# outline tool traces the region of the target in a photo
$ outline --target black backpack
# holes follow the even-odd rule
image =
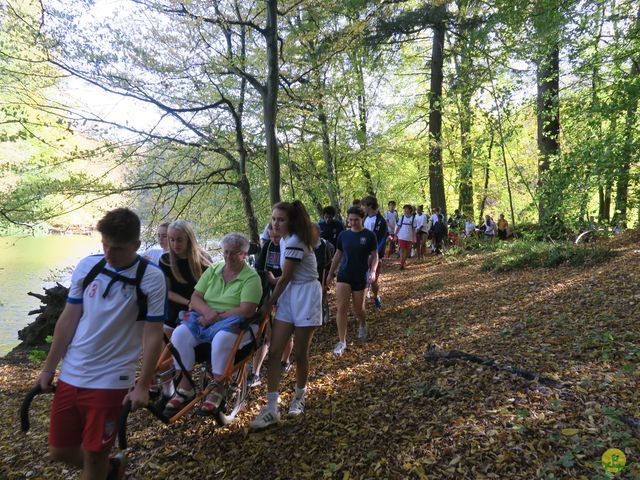
[[[333,244],[325,239],[321,238],[320,240],[320,244],[315,248],[314,252],[316,257],[317,267],[319,279],[322,283],[322,276],[324,272],[328,271],[335,251]]]
[[[135,286],[139,311],[137,321],[145,320],[147,315],[147,297],[142,291],[140,285],[144,276],[147,267],[150,261],[140,256],[135,278],[131,278],[123,276],[113,271],[106,269],[106,259],[102,258],[89,272],[83,281],[82,286],[82,293],[91,284],[101,272],[111,278],[103,294],[103,298],[106,298],[111,288],[116,281],[120,281],[126,284]]]
[[[395,224],[400,227],[401,227],[404,225],[410,225],[412,230],[414,229],[414,223],[416,214],[414,213],[411,218],[411,222],[409,223],[404,223],[405,215],[403,214],[401,218],[400,216],[399,223]]]

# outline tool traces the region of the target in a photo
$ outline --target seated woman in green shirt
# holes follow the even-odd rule
[[[195,287],[190,304],[194,313],[189,320],[176,328],[172,336],[172,342],[179,354],[185,369],[191,371],[195,363],[195,346],[204,343],[211,343],[211,367],[214,378],[223,374],[237,336],[234,326],[255,313],[262,294],[261,282],[257,273],[246,264],[245,260],[249,250],[249,241],[241,234],[233,233],[225,236],[221,242],[224,261],[212,265],[203,273]],[[187,378],[183,375],[174,395],[167,404],[165,414],[172,415],[193,399],[195,393]],[[200,413],[213,415],[221,398],[215,388],[202,405]],[[240,345],[242,347],[251,341],[250,333],[246,332]],[[175,362],[176,371],[182,367]],[[251,327],[257,330],[257,326]]]

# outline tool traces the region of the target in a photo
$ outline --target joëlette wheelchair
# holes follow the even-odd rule
[[[237,415],[243,408],[246,402],[248,390],[247,377],[247,364],[252,358],[253,354],[262,343],[266,326],[270,319],[270,313],[261,318],[258,313],[236,327],[238,334],[223,374],[213,379],[208,367],[210,356],[211,344],[202,344],[196,347],[196,362],[206,365],[198,378],[194,378],[183,367],[181,373],[176,376],[172,358],[174,355],[179,366],[181,362],[178,352],[165,336],[166,344],[157,364],[153,383],[159,387],[170,380],[176,384],[180,381],[180,375],[185,375],[196,392],[194,399],[170,417],[164,416],[161,395],[161,388],[151,389],[156,395],[151,394],[149,405],[145,408],[164,424],[173,424],[189,412],[217,386],[221,386],[222,399],[218,409],[213,414],[217,424],[227,425],[234,421]],[[26,432],[30,429],[29,412],[32,401],[38,395],[45,392],[37,385],[28,392],[23,400],[20,411],[21,431]],[[120,449],[127,449],[126,427],[132,404],[128,401],[123,407],[119,423],[118,444]],[[240,348],[242,340],[246,332],[251,332],[251,342]],[[258,325],[257,332],[253,333],[252,325]],[[54,384],[51,390],[55,390]]]

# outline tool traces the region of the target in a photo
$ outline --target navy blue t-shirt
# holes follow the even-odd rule
[[[336,244],[336,249],[342,251],[343,257],[339,268],[338,275],[356,280],[361,280],[366,283],[366,275],[369,267],[368,262],[369,255],[377,249],[377,242],[375,234],[369,230],[365,229],[359,232],[354,232],[350,230],[344,230],[338,236]]]

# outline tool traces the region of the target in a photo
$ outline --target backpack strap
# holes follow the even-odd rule
[[[106,260],[103,256],[103,258],[93,266],[83,281],[82,286],[82,292],[94,281],[98,274],[102,272],[106,265]]]
[[[149,265],[150,261],[140,256],[139,264],[136,271],[135,284],[137,297],[137,301],[139,309],[138,320],[145,320],[147,315],[148,307],[147,296],[143,292],[141,288],[141,284],[148,265]]]
[[[148,308],[147,303],[147,297],[143,292],[141,288],[141,283],[147,267],[150,262],[147,258],[140,257],[135,278],[131,278],[123,276],[116,272],[106,269],[106,259],[104,258],[94,265],[83,281],[83,292],[95,279],[99,273],[107,275],[111,279],[108,284],[103,294],[103,298],[106,298],[111,288],[115,282],[120,281],[126,284],[133,285],[136,289],[137,303],[139,312],[136,320],[145,320],[147,315]]]

